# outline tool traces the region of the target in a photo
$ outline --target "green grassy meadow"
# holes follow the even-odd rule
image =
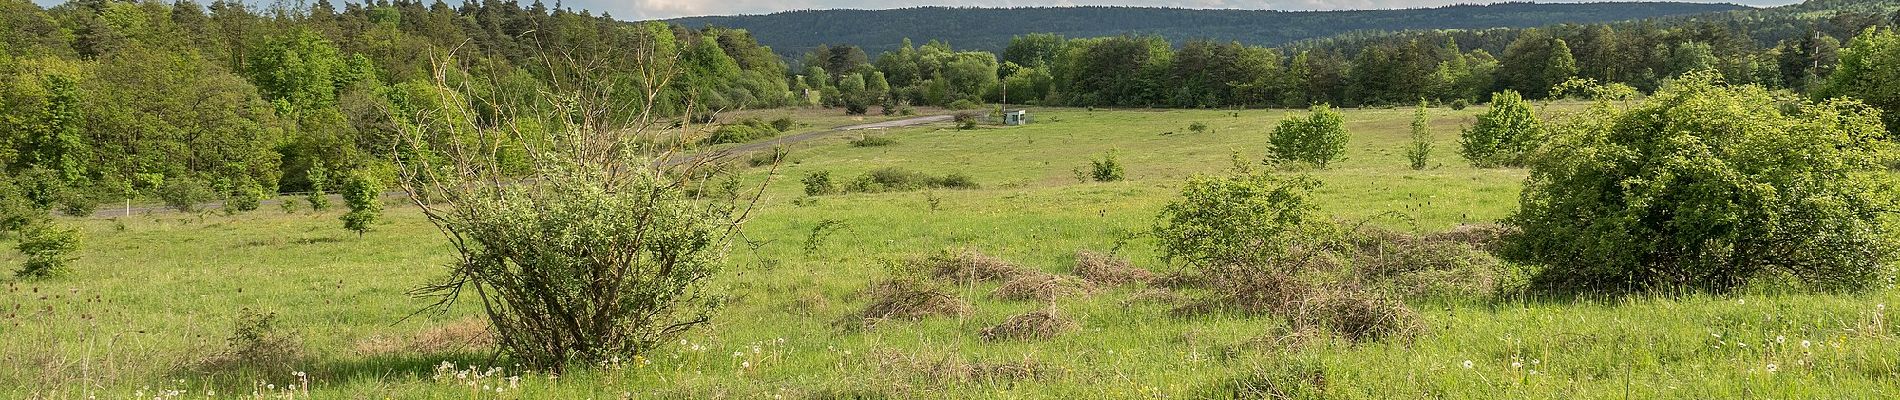
[[[1900,322],[1884,308],[1900,301],[1891,283],[1869,293],[1651,296],[1602,300],[1442,299],[1411,303],[1427,326],[1416,338],[1363,344],[1328,339],[1294,349],[1255,345],[1285,328],[1280,319],[1231,315],[1175,316],[1168,305],[1134,300],[1143,287],[1127,287],[1061,298],[1052,305],[1080,323],[1081,330],[1045,341],[984,341],[977,331],[1044,304],[988,298],[996,284],[978,283],[957,288],[976,308],[968,317],[887,322],[861,332],[837,325],[867,303],[858,293],[902,261],[948,250],[974,249],[1043,272],[1069,274],[1078,250],[1108,251],[1149,228],[1189,175],[1228,171],[1235,153],[1255,162],[1265,156],[1268,129],[1291,111],[1032,109],[1032,125],[960,131],[947,124],[851,133],[797,145],[772,179],[715,285],[731,296],[713,324],[645,357],[557,376],[520,370],[484,350],[455,345],[455,338],[480,329],[478,304],[459,304],[444,312],[414,314],[431,302],[406,293],[445,272],[453,250],[417,211],[392,198],[387,222],[362,238],[340,227],[340,210],[264,210],[235,216],[174,214],[75,220],[87,237],[71,274],[47,280],[0,279],[0,398],[629,398],[1231,398],[1236,383],[1262,382],[1321,389],[1294,398],[1889,398],[1900,396]],[[1315,194],[1324,212],[1348,221],[1419,233],[1499,220],[1515,209],[1523,169],[1473,169],[1457,156],[1457,130],[1484,109],[1431,109],[1437,144],[1429,170],[1412,171],[1404,159],[1412,108],[1344,110],[1352,137],[1345,160],[1309,174],[1325,184]],[[276,314],[278,328],[295,334],[303,353],[285,372],[221,371],[203,362],[224,349],[236,315],[246,308]],[[804,197],[799,178],[818,170],[843,178],[890,165],[935,174],[962,172],[982,188]],[[1128,181],[1108,183],[1079,182],[1075,170],[1112,149],[1127,169]],[[1150,239],[1132,238],[1118,250],[1140,267],[1167,272]],[[862,135],[888,136],[895,145],[855,148],[846,142]],[[813,242],[813,229],[829,219],[844,227]],[[753,168],[747,177],[762,182],[768,168]],[[0,265],[18,265],[18,255],[4,252]],[[1192,122],[1208,124],[1207,132],[1189,132]]]

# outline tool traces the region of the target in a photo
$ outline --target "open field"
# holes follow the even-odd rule
[[[248,397],[383,398],[977,398],[1232,397],[1236,386],[1319,389],[1326,398],[1887,398],[1900,396],[1900,321],[1885,312],[1886,304],[1900,305],[1900,292],[1891,286],[1858,295],[1778,294],[1764,288],[1733,296],[1696,295],[1605,300],[1502,300],[1485,296],[1413,301],[1426,326],[1415,338],[1357,344],[1323,337],[1297,346],[1263,345],[1287,331],[1279,319],[1220,314],[1176,316],[1168,304],[1138,300],[1147,288],[1135,285],[1058,298],[1052,306],[1079,322],[1079,330],[1047,340],[986,342],[978,331],[1043,304],[989,298],[995,283],[964,283],[956,291],[975,306],[968,315],[883,323],[863,331],[838,327],[868,302],[859,293],[901,261],[961,249],[977,250],[1034,270],[1069,275],[1079,250],[1107,251],[1153,225],[1156,213],[1191,175],[1225,171],[1236,152],[1249,161],[1263,157],[1269,128],[1289,111],[1034,109],[1032,126],[958,131],[945,124],[839,135],[794,147],[717,281],[731,296],[713,324],[649,356],[558,377],[516,370],[474,346],[482,325],[475,304],[405,318],[430,303],[405,293],[441,274],[453,251],[412,207],[392,205],[389,222],[361,238],[339,227],[339,211],[286,213],[271,209],[235,216],[175,214],[77,221],[88,239],[71,274],[49,280],[0,282],[0,398]],[[1412,109],[1345,110],[1351,141],[1344,161],[1309,174],[1320,181],[1321,211],[1344,220],[1421,234],[1498,220],[1513,210],[1524,170],[1471,168],[1456,156],[1456,131],[1483,109],[1432,109],[1437,145],[1430,170],[1409,170],[1403,156]],[[276,313],[278,328],[295,333],[302,353],[279,372],[229,371],[212,366],[242,308]],[[981,189],[822,196],[804,201],[799,178],[818,170],[843,178],[890,165],[933,174],[961,172],[976,180]],[[1127,169],[1127,182],[1080,183],[1074,170],[1113,149]],[[1168,273],[1150,239],[1133,238],[1118,249],[1137,266]],[[854,147],[846,141],[864,135],[891,137],[888,146]],[[803,117],[813,129],[855,123]],[[819,225],[843,226],[829,235],[812,235]],[[1208,132],[1189,132],[1192,122],[1208,124]],[[0,265],[16,265],[18,257],[6,252]]]

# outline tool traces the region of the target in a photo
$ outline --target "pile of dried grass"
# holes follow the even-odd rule
[[[1089,282],[1051,274],[1039,273],[1020,274],[1004,283],[990,294],[992,298],[1004,300],[1027,300],[1052,301],[1059,297],[1071,295],[1084,294],[1095,291],[1095,287]]]
[[[1046,340],[1079,329],[1079,324],[1073,320],[1061,315],[1053,308],[1046,308],[1014,316],[994,326],[982,329],[979,333],[980,337],[988,341],[1011,340]]]
[[[986,255],[972,250],[954,254],[942,254],[921,260],[923,267],[935,278],[952,280],[960,282],[983,281],[1000,281],[1007,280],[1026,273],[1026,270],[998,258]]]
[[[933,316],[963,316],[971,312],[973,306],[948,290],[913,279],[892,279],[876,284],[864,293],[872,300],[863,310],[855,314],[845,322],[847,326],[868,328],[887,320],[915,320]]]
[[[1127,260],[1089,251],[1082,251],[1077,254],[1077,263],[1074,269],[1074,273],[1081,278],[1102,286],[1117,286],[1132,283],[1150,283],[1156,279],[1154,273],[1143,269],[1133,267]]]
[[[878,365],[880,370],[897,372],[921,377],[935,384],[1005,384],[1014,382],[1044,379],[1057,375],[1060,371],[1027,357],[1018,361],[993,361],[973,360],[951,355],[933,357],[917,355],[891,350],[875,350],[869,355]]]

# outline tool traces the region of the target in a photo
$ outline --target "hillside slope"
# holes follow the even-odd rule
[[[1177,41],[1200,38],[1269,46],[1363,30],[1460,29],[1539,26],[1563,23],[1592,23],[1749,9],[1740,5],[1667,2],[1562,4],[1510,3],[1487,5],[1464,5],[1424,9],[1329,11],[1209,10],[1127,7],[997,8],[956,8],[932,7],[886,10],[809,10],[760,15],[693,17],[666,21],[691,27],[716,26],[746,29],[781,54],[794,55],[822,44],[850,44],[862,46],[871,55],[895,47],[904,38],[947,41],[959,48],[1000,51],[1012,36],[1028,33],[1057,33],[1072,37],[1110,36],[1131,33],[1158,34]]]

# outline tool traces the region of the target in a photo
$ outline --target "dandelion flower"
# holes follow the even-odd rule
[[[1768,363],[1766,366],[1766,371],[1771,373],[1779,371],[1778,370],[1778,366],[1774,363]]]
[[[1514,361],[1511,365],[1513,369],[1517,369],[1522,367],[1523,364],[1521,362]]]
[[[1473,361],[1469,360],[1464,360],[1463,363],[1463,367],[1467,369],[1471,369],[1475,367]]]
[[[749,361],[746,361],[742,362],[742,368],[746,369],[750,369],[752,367],[752,363]]]
[[[1809,348],[1811,346],[1811,342],[1808,340],[1802,340],[1800,343],[1801,347],[1805,348]]]
[[[737,358],[745,356],[743,352],[734,352],[731,357]]]
[[[1786,340],[1785,336],[1778,335],[1775,339],[1776,344],[1784,344]]]

